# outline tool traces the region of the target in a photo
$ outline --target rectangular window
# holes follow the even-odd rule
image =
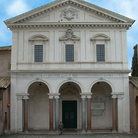
[[[74,45],[66,45],[66,62],[74,62]]]
[[[97,62],[104,62],[105,60],[105,45],[96,45],[96,49],[97,57]]]
[[[35,45],[34,52],[34,62],[43,62],[43,45]]]

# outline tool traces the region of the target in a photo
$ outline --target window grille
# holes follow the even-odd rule
[[[74,45],[66,45],[66,62],[74,62]]]
[[[97,57],[97,62],[104,62],[105,60],[105,45],[96,45],[96,49]]]
[[[43,45],[35,45],[34,54],[34,61],[37,62],[43,62]]]

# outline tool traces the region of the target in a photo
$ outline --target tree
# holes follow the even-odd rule
[[[138,77],[138,45],[135,45],[133,49],[134,49],[134,54],[132,60],[132,69],[131,67],[132,71],[132,76],[134,77]]]

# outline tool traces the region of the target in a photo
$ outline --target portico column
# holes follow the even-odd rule
[[[53,96],[49,96],[49,119],[50,117],[49,122],[49,131],[53,131]]]
[[[25,96],[23,97],[24,101],[24,132],[28,132],[28,101],[29,97],[27,96]]]
[[[117,95],[112,95],[112,129],[113,133],[115,131],[117,131]]]
[[[23,132],[23,107],[22,102],[23,96],[19,94],[17,94],[17,132],[19,133]]]
[[[58,129],[59,123],[59,96],[55,96],[55,131],[56,131],[60,130]]]
[[[81,96],[82,100],[82,132],[85,132],[86,130],[86,96]]]
[[[91,129],[91,96],[87,96],[87,131],[90,131]]]

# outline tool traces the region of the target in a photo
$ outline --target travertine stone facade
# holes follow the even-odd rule
[[[28,126],[28,130],[43,130],[58,131],[58,125],[59,121],[63,121],[67,129],[72,128],[78,129],[85,133],[86,130],[103,129],[108,129],[120,132],[130,132],[129,99],[128,76],[127,45],[127,37],[126,33],[129,28],[133,24],[134,20],[128,18],[80,0],[58,0],[49,4],[5,21],[6,25],[10,28],[13,33],[12,55],[11,68],[11,131],[18,132],[23,132],[23,125]],[[24,102],[23,97],[27,94],[28,96],[28,122],[24,124],[22,122],[27,119],[23,117],[23,111],[22,106]],[[74,57],[72,62],[66,62],[66,45],[70,45],[74,47]],[[35,62],[35,45],[39,45],[43,46],[42,62]],[[97,45],[104,45],[104,61],[100,62],[97,61]],[[73,108],[68,111],[66,109],[69,103],[74,104]],[[71,124],[71,119],[74,119],[75,124]],[[106,123],[100,120],[105,119]],[[62,106],[65,102],[67,106]],[[70,118],[69,121],[65,119]]]

